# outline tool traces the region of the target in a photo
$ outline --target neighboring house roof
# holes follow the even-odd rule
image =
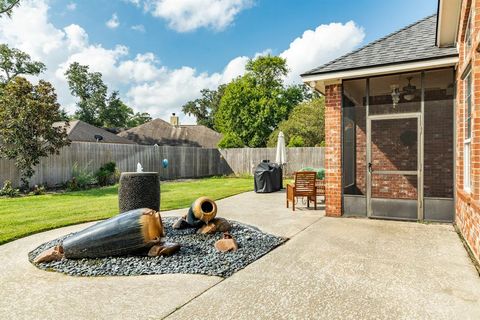
[[[135,144],[133,141],[120,137],[101,128],[94,126],[82,121],[78,120],[69,121],[67,129],[68,138],[72,141],[77,142],[97,142],[96,135],[100,136],[104,139],[98,142],[107,143],[130,144]],[[61,122],[56,122],[52,125],[55,127],[65,127],[65,122]]]
[[[201,147],[206,148],[216,148],[218,143],[222,137],[221,134],[209,128],[202,125],[183,125],[175,126],[161,119],[155,119],[149,122],[131,129],[119,133],[118,136],[123,137],[144,145],[152,145],[156,144],[160,145],[181,146]]]
[[[348,70],[388,65],[398,64],[417,61],[457,56],[458,54],[456,47],[439,48],[436,44],[436,38],[437,14],[425,18],[389,35],[370,43],[365,46],[314,69],[301,75],[304,76],[315,75]]]

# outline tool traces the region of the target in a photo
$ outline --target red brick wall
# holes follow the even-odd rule
[[[341,175],[342,171],[341,164],[341,140],[342,132],[341,123],[342,89],[341,84],[336,84],[332,85],[327,85],[325,89],[325,161],[326,209],[326,216],[340,216],[342,213],[342,180]]]
[[[479,54],[475,50],[478,45],[477,37],[480,29],[480,0],[469,0],[462,2],[462,7],[460,21],[460,28],[458,37],[459,49],[459,63],[457,73],[457,93],[456,108],[457,130],[456,165],[456,178],[455,180],[457,193],[456,202],[456,218],[455,222],[463,235],[474,254],[476,258],[480,261],[480,149],[480,111],[478,107],[480,104],[480,63]],[[465,121],[464,120],[464,92],[465,88],[462,79],[462,75],[469,65],[472,67],[474,101],[473,112],[473,123],[471,151],[471,169],[472,189],[470,193],[465,191],[463,185],[464,176],[463,171],[464,157],[463,159]],[[472,37],[473,43],[469,52],[466,52],[464,40],[465,29],[467,22],[470,9],[472,9],[473,18],[472,21]]]

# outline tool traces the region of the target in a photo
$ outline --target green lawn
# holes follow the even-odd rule
[[[118,205],[117,186],[106,187],[77,192],[73,192],[16,198],[10,198],[0,199],[0,244],[8,242],[37,232],[74,224],[108,218],[118,213]],[[207,196],[213,199],[220,199],[253,189],[253,178],[208,178],[181,182],[161,182],[161,211],[189,207],[194,200],[201,196]]]

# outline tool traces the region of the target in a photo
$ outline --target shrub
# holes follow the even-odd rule
[[[300,136],[293,136],[290,140],[288,144],[288,147],[303,147],[305,144],[303,138]]]
[[[19,189],[13,188],[12,183],[10,180],[5,180],[4,183],[3,187],[0,190],[0,196],[9,197],[15,197],[19,196],[20,192]]]
[[[40,185],[35,185],[32,191],[31,192],[32,195],[44,195],[46,193],[46,189],[45,186],[42,185],[38,186]]]
[[[79,190],[83,190],[88,188],[88,186],[95,184],[96,180],[92,172],[88,170],[89,164],[88,164],[83,168],[79,168],[78,163],[74,163],[72,170],[72,178],[67,184],[67,189],[71,191]]]
[[[307,168],[303,168],[299,171],[313,171],[317,173],[316,176],[317,179],[323,180],[325,176],[325,169],[323,168],[318,168],[318,169],[310,167],[305,167]]]
[[[105,164],[96,172],[96,179],[99,185],[104,186],[115,183],[119,172],[116,168],[116,166],[115,162],[109,162]]]
[[[233,133],[226,133],[218,144],[218,148],[224,149],[231,148],[241,148],[245,146],[243,142],[237,134]]]

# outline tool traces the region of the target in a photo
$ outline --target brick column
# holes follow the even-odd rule
[[[326,216],[340,216],[342,213],[342,183],[341,152],[341,113],[342,89],[341,84],[335,84],[331,85],[327,85],[325,89],[325,167],[326,171],[325,175],[326,197]]]

